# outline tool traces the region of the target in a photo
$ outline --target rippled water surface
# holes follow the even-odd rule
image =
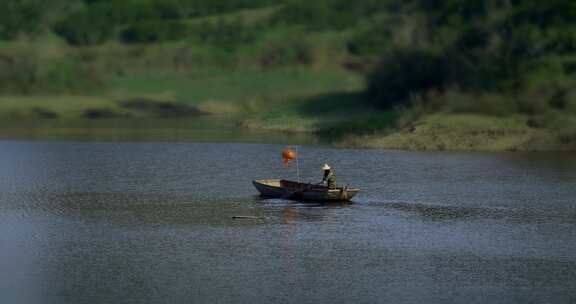
[[[359,187],[363,190],[351,204],[312,204],[259,198],[250,183],[255,178],[295,177],[294,168],[282,168],[279,156],[283,146],[256,144],[47,142],[5,141],[0,142],[0,299],[2,303],[422,303],[576,303],[576,155],[566,154],[516,154],[422,153],[301,147],[302,180],[317,182],[321,175],[319,168],[326,160],[336,168],[339,183]],[[236,216],[255,216],[259,219],[232,219]]]

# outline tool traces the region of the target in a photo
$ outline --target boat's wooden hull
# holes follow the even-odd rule
[[[265,197],[289,199],[293,200],[316,201],[350,201],[359,191],[359,189],[347,188],[346,187],[334,189],[330,189],[324,186],[320,186],[284,180],[254,180],[253,184],[260,194]]]

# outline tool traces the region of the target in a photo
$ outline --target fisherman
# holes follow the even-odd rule
[[[333,171],[329,165],[325,163],[322,169],[324,171],[324,175],[322,181],[322,183],[325,183],[328,187],[330,189],[336,189],[336,177]]]

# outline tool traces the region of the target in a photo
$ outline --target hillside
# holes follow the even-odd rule
[[[489,150],[576,150],[576,4],[562,0],[489,1],[361,0],[354,1],[334,0],[305,1],[299,0],[58,0],[5,0],[0,3],[0,114],[5,120],[44,119],[168,118],[191,119],[199,115],[227,116],[245,128],[298,132],[314,132],[329,136],[344,145],[408,149]],[[465,116],[476,122],[469,125]]]

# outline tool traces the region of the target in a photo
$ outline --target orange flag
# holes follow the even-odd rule
[[[297,157],[297,153],[293,150],[287,148],[282,151],[282,158],[284,166],[288,166],[291,160],[295,159]]]

